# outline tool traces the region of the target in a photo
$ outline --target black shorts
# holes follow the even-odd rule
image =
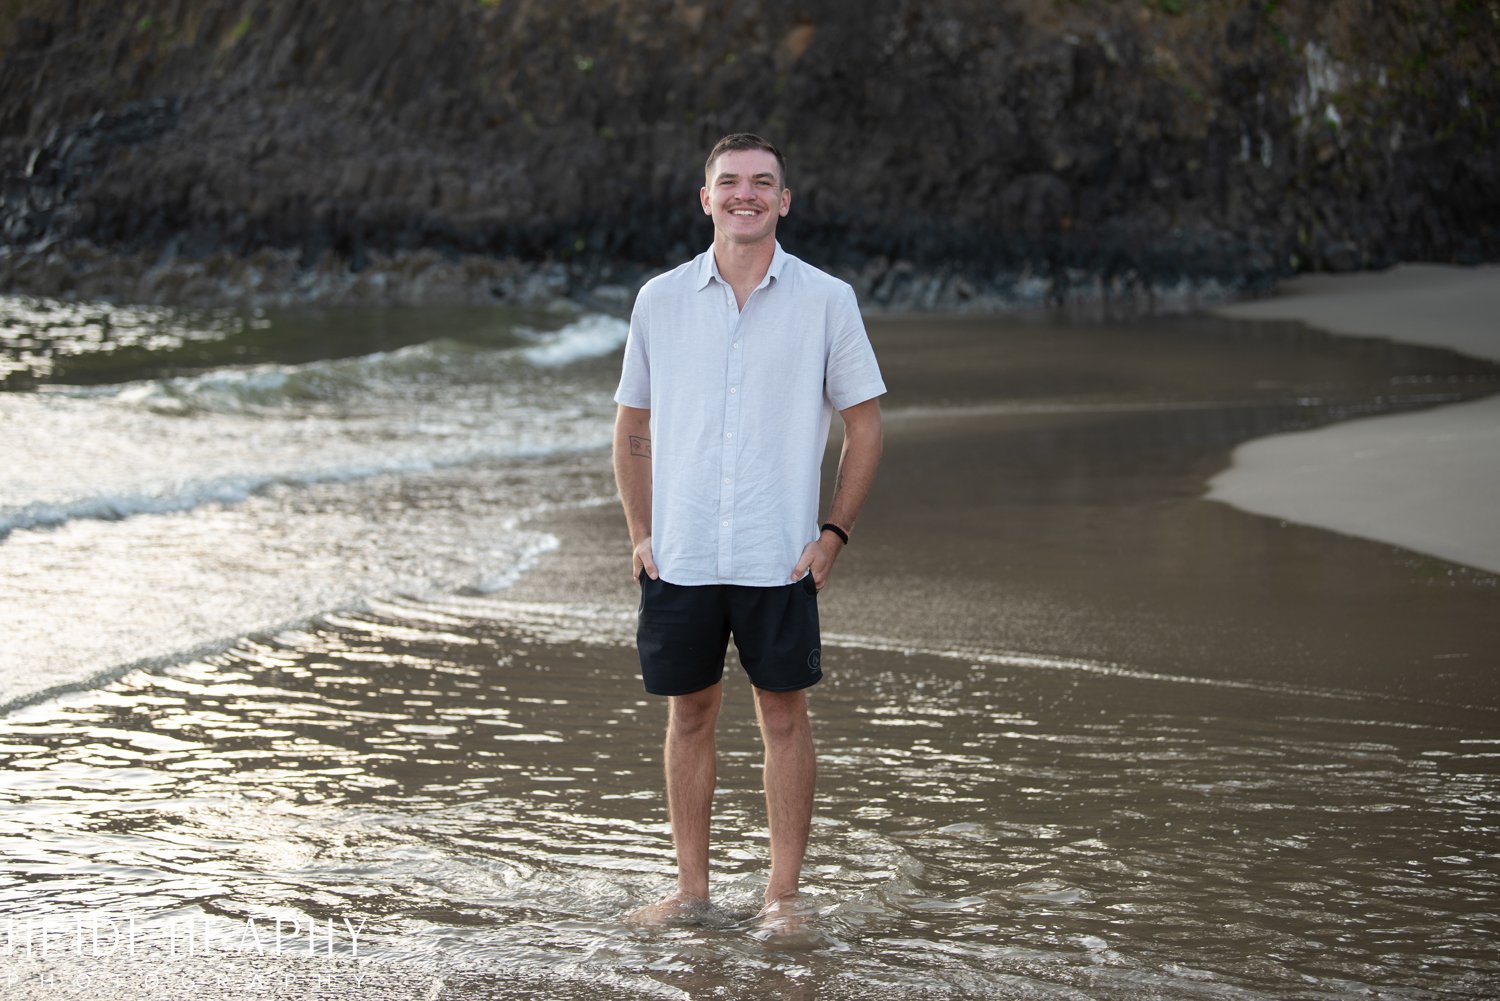
[[[732,633],[743,665],[754,687],[774,692],[794,691],[812,686],[821,680],[819,628],[815,584],[811,574],[792,584],[764,587],[718,584],[684,587],[640,573],[637,578],[641,591],[637,638],[645,690],[656,695],[682,695],[708,688],[722,679],[728,639]]]

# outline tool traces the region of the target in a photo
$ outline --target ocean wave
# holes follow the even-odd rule
[[[280,487],[302,488],[324,484],[353,482],[385,475],[415,475],[490,461],[546,459],[596,449],[602,442],[567,441],[551,445],[476,448],[434,458],[410,456],[342,467],[293,472],[234,475],[188,481],[159,492],[124,492],[56,501],[36,502],[17,507],[0,507],[0,542],[15,531],[55,528],[76,520],[117,521],[136,516],[182,513],[213,505],[241,504],[255,495]]]
[[[209,372],[119,386],[109,394],[121,401],[161,413],[247,413],[318,404],[357,404],[390,397],[408,397],[415,388],[441,389],[458,385],[501,384],[523,377],[525,368],[558,368],[608,355],[623,346],[629,326],[617,317],[590,314],[553,331],[519,330],[518,335],[529,342],[523,346],[494,349],[446,338],[351,358],[324,360],[296,365],[270,364],[218,369]]]
[[[271,364],[219,369],[195,375],[125,385],[114,392],[116,399],[160,412],[242,413],[275,409],[301,404],[338,403],[402,394],[418,383],[460,379],[472,381],[477,348],[454,341],[437,340],[394,350],[351,358],[319,361],[297,365]]]
[[[539,344],[514,350],[527,362],[538,367],[558,367],[607,355],[623,346],[628,334],[628,324],[619,318],[600,314],[591,314],[543,336]]]

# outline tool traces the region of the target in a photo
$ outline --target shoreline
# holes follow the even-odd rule
[[[1443,348],[1500,364],[1500,327],[1494,321],[1494,310],[1500,306],[1500,263],[1468,267],[1454,265],[1407,263],[1386,270],[1337,275],[1312,273],[1285,280],[1270,297],[1213,306],[1210,312],[1233,319],[1298,321],[1327,332],[1349,336],[1382,338],[1420,346]]]
[[[222,249],[201,255],[108,249],[84,240],[69,240],[35,251],[0,245],[0,297],[197,309],[502,306],[585,308],[627,317],[635,293],[649,278],[670,268],[670,262],[596,258],[526,260],[514,256],[432,249],[368,251],[355,258],[328,250],[311,259],[296,249],[262,248],[246,254]],[[1116,275],[1084,268],[1051,273],[1026,264],[1000,269],[983,278],[947,266],[871,258],[846,261],[827,270],[856,289],[863,313],[896,318],[954,314],[1018,317],[1059,314],[1077,319],[1189,314],[1270,288],[1276,276],[1263,270],[1204,275],[1131,273]]]
[[[1500,492],[1500,396],[1415,413],[1358,419],[1307,431],[1279,434],[1245,443],[1234,450],[1229,467],[1209,480],[1206,498],[1252,513],[1394,545],[1493,573],[1500,573],[1500,518],[1489,499]],[[1500,266],[1462,267],[1406,264],[1382,273],[1307,276],[1290,281],[1272,298],[1214,308],[1215,315],[1244,320],[1294,320],[1336,335],[1382,339],[1447,350],[1500,364],[1500,330],[1492,318],[1500,312]]]

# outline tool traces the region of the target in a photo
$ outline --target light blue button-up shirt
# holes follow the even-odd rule
[[[661,578],[682,586],[721,583],[761,586],[786,585],[804,546],[818,536],[820,471],[833,414],[886,392],[851,286],[784,252],[778,242],[768,273],[740,310],[732,287],[719,275],[712,249],[646,284],[635,301],[616,403],[651,411],[652,461],[652,550]]]

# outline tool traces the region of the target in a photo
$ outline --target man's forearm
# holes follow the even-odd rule
[[[616,420],[613,444],[613,463],[616,482],[633,547],[651,534],[652,484],[649,411],[621,407]]]
[[[883,437],[878,400],[870,400],[842,412],[845,424],[844,438],[828,520],[849,533],[871,490],[883,451]]]

